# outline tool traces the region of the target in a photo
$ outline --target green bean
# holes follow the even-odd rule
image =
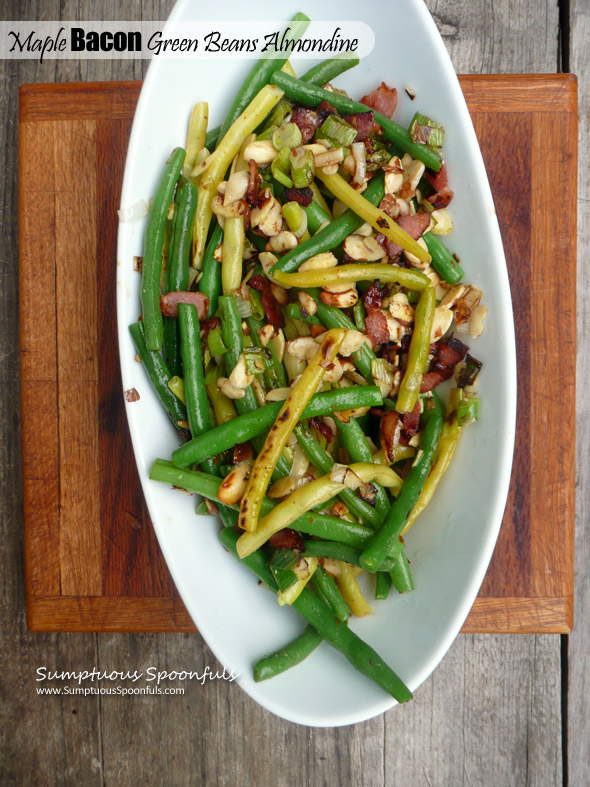
[[[304,590],[291,606],[311,624],[325,640],[345,655],[355,668],[373,680],[399,702],[405,702],[412,698],[412,694],[401,680],[372,648],[351,631],[346,625],[342,625],[335,617],[333,611],[308,589]],[[276,587],[263,553],[259,550],[241,561],[257,575],[260,579],[272,589]],[[221,543],[237,557],[236,542],[239,535],[231,529],[224,529],[220,535]]]
[[[369,111],[367,106],[352,100],[346,96],[319,88],[296,79],[282,72],[276,71],[271,78],[271,83],[280,87],[290,99],[307,106],[314,107],[323,101],[327,101],[341,113],[356,113]],[[431,148],[425,145],[414,143],[408,130],[378,112],[374,112],[375,121],[382,127],[385,139],[389,140],[416,159],[421,160],[430,170],[439,171],[441,164],[441,157]]]
[[[287,318],[298,320],[303,322],[308,325],[322,325],[322,322],[314,315],[307,314],[306,316],[303,316],[301,306],[297,303],[289,303],[284,308],[284,313]]]
[[[330,456],[320,445],[314,436],[300,424],[295,427],[294,433],[299,445],[306,457],[311,463],[316,468],[324,475],[329,474],[334,464],[333,460]],[[375,529],[379,526],[383,518],[376,509],[372,507],[364,500],[355,494],[351,489],[345,488],[337,495],[347,507],[350,512]]]
[[[431,256],[431,262],[432,266],[441,277],[449,284],[454,285],[458,283],[462,278],[464,273],[457,260],[453,257],[440,239],[435,235],[429,232],[424,234],[422,237],[426,245]]]
[[[138,354],[155,391],[176,428],[182,429],[187,419],[187,414],[185,406],[177,396],[169,389],[168,384],[171,375],[160,353],[147,349],[143,322],[137,322],[129,327],[130,332]]]
[[[414,589],[414,583],[407,557],[403,551],[396,556],[394,568],[391,570],[390,574],[393,584],[397,591],[401,593],[413,591]]]
[[[366,328],[365,323],[365,310],[362,299],[359,299],[353,308],[353,313],[355,325],[358,330],[364,332]]]
[[[397,396],[396,411],[404,413],[412,412],[418,400],[424,373],[428,360],[432,327],[436,305],[435,287],[431,286],[426,288],[421,294],[414,316],[414,328],[411,339],[408,355],[407,367]]]
[[[423,430],[420,445],[420,450],[398,495],[383,523],[361,555],[361,566],[369,571],[386,570],[384,558],[389,554],[390,550],[398,541],[405,524],[415,505],[429,473],[441,433],[443,424],[443,409],[437,395],[433,394],[432,401],[434,405],[432,409],[426,409],[422,415]],[[427,405],[430,400],[424,400]]]
[[[221,131],[221,126],[217,126],[207,132],[205,140],[205,147],[211,152],[216,145]]]
[[[268,351],[268,355],[265,354],[265,369],[264,376],[267,384],[270,389],[274,389],[287,386],[288,382],[284,368],[282,364],[279,360],[272,343],[270,343],[264,348]],[[259,332],[265,324],[263,321],[257,320],[252,316],[246,320],[250,333],[250,337],[254,345],[262,348],[263,345],[259,337]]]
[[[181,339],[182,358],[184,370],[184,387],[189,426],[191,433],[194,437],[209,432],[211,428],[211,424],[207,394],[205,386],[203,363],[201,351],[200,326],[196,307],[192,304],[178,303],[178,317]]]
[[[257,661],[254,666],[254,682],[261,682],[282,673],[301,662],[315,650],[322,641],[322,637],[309,623],[298,637],[274,653]]]
[[[174,216],[172,236],[168,256],[166,271],[165,292],[184,291],[188,290],[189,266],[189,261],[192,238],[192,224],[196,207],[197,195],[196,188],[183,178],[177,192],[178,202]],[[172,375],[183,376],[183,371],[180,344],[180,331],[178,322],[175,318],[165,317],[163,338],[164,356],[168,367]]]
[[[229,128],[244,111],[254,97],[269,81],[274,72],[281,69],[289,57],[275,57],[270,52],[254,64],[241,87],[237,92],[219,132],[218,139],[223,139]],[[283,33],[283,39],[297,41],[306,30],[309,19],[305,14],[299,13],[293,17],[292,22],[297,24],[297,31],[293,34]]]
[[[330,82],[338,76],[353,67],[359,64],[359,59],[354,53],[348,52],[344,52],[335,57],[324,61],[313,67],[300,77],[301,81],[314,85],[322,86]]]
[[[351,462],[373,462],[373,456],[368,444],[362,428],[356,418],[350,418],[347,423],[335,418],[335,421],[340,441],[347,452]],[[386,492],[382,486],[374,482],[373,485],[377,491],[375,502],[375,508],[381,515],[381,522],[391,505]]]
[[[375,532],[371,529],[348,521],[310,511],[303,513],[291,526],[300,532],[326,540],[331,540],[360,549],[367,545]],[[182,470],[167,460],[157,459],[154,463],[150,472],[150,479],[189,491],[211,500],[219,507],[217,493],[222,480],[209,472]],[[278,503],[265,497],[261,506],[261,515],[267,515]],[[227,506],[231,510],[238,511],[239,505]]]
[[[265,433],[273,424],[281,409],[283,402],[271,403],[216,427],[207,434],[191,440],[172,453],[173,462],[180,467],[186,467],[199,462],[205,458],[216,455],[240,443],[246,442],[254,437]],[[340,389],[315,394],[303,412],[302,419],[331,414],[335,410],[343,410],[366,406],[380,406],[383,402],[379,389],[374,386],[363,386],[365,387]]]
[[[160,281],[162,266],[162,252],[168,212],[174,195],[174,191],[184,162],[185,151],[177,147],[171,154],[153,200],[149,216],[145,239],[142,269],[141,300],[146,346],[149,351],[158,351],[162,350],[163,332],[163,319],[160,307]]]
[[[388,597],[392,584],[392,579],[389,573],[380,571],[376,573],[375,600],[384,600]]]
[[[220,226],[216,225],[212,233],[204,254],[202,269],[202,274],[198,284],[198,290],[209,297],[209,308],[207,317],[212,317],[217,310],[218,300],[222,290],[221,277],[221,265],[215,258],[215,251],[222,241],[223,233]]]
[[[186,291],[188,287],[190,254],[192,241],[192,226],[197,203],[197,190],[191,182],[183,180],[178,191],[178,204],[175,214],[174,226],[166,273],[166,287],[168,292],[180,290]]]
[[[312,583],[317,592],[318,590],[328,604],[332,609],[337,618],[342,622],[346,622],[350,616],[350,609],[342,597],[338,588],[333,578],[319,565],[312,578]]]
[[[315,557],[321,557],[341,561],[362,568],[366,568],[361,563],[362,550],[332,541],[309,540],[305,542],[304,551],[304,556]],[[391,554],[385,557],[378,570],[391,571],[395,567],[397,555],[401,551],[403,551],[403,544],[398,540],[397,544],[391,549]]]
[[[226,372],[228,377],[236,366],[243,350],[244,338],[241,321],[233,295],[224,295],[219,298],[219,305],[221,317],[221,327],[222,337],[227,350],[225,355],[226,363]],[[243,398],[233,400],[237,410],[240,415],[259,409],[259,404],[251,384],[245,389]]]
[[[342,243],[346,237],[365,223],[358,215],[348,208],[344,213],[308,240],[286,253],[274,264],[270,270],[271,275],[279,271],[289,273],[297,270],[304,261],[317,254],[334,249]],[[363,195],[372,205],[378,205],[383,197],[384,191],[384,173],[380,173],[372,178]]]
[[[331,222],[333,220],[314,199],[309,205],[303,208],[307,216],[308,225],[308,231],[313,234],[317,232],[321,226],[327,222]]]
[[[355,330],[355,326],[344,313],[343,311],[337,308],[323,304],[319,296],[319,291],[315,290],[309,290],[308,292],[315,300],[318,308],[316,314],[324,326],[329,329],[338,327],[350,330]],[[376,354],[364,343],[360,349],[352,354],[353,361],[358,370],[365,379],[370,382],[373,381],[371,365],[372,360],[376,359]]]

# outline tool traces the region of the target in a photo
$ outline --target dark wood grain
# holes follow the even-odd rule
[[[25,86],[21,92],[21,157],[22,201],[21,252],[25,482],[38,476],[51,481],[46,498],[30,485],[25,487],[29,627],[35,630],[186,631],[195,630],[175,591],[154,536],[138,482],[125,420],[118,364],[115,323],[116,211],[129,131],[140,84],[118,83],[111,85]],[[573,424],[575,335],[574,276],[575,215],[571,196],[575,181],[575,81],[569,77],[468,77],[462,82],[486,160],[504,240],[512,289],[517,337],[519,380],[518,425],[514,470],[505,518],[492,563],[463,631],[470,632],[567,632],[572,626]],[[33,254],[43,256],[50,292],[56,291],[58,339],[39,368],[35,363],[34,326],[39,289],[30,265]],[[68,205],[61,196],[63,189],[77,190],[71,174],[63,171],[69,160],[79,163],[91,183],[83,194],[87,220],[73,229],[81,237],[78,255],[71,253],[67,224]],[[46,133],[54,134],[42,185],[47,197],[38,207],[50,216],[54,195],[56,218],[41,225],[27,220],[30,204],[39,189],[36,172],[29,165],[31,147]],[[40,431],[35,397],[42,382],[47,403],[57,394],[60,462],[55,462],[55,431],[50,418]],[[60,509],[56,528],[55,483],[62,499],[71,485],[77,493],[73,516]],[[83,490],[69,468],[84,460],[91,465],[91,484]],[[59,592],[57,588],[55,559],[49,561],[47,580],[42,576],[43,556],[58,543]],[[555,186],[564,197],[557,217],[546,193]],[[84,442],[73,435],[86,423]],[[550,405],[560,403],[559,415]],[[43,304],[51,318],[51,304]]]

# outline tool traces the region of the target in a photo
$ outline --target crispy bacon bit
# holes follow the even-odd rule
[[[141,256],[134,256],[133,259],[133,265],[134,271],[139,272],[143,271],[142,270],[143,262],[143,257]]]
[[[250,205],[256,205],[258,201],[261,178],[258,169],[257,163],[251,158],[248,163],[249,169],[249,178],[246,199]]]
[[[298,126],[302,136],[302,144],[308,143],[312,138],[320,122],[317,112],[306,107],[299,106],[294,108],[291,117],[291,122]]]
[[[373,111],[343,115],[343,119],[357,130],[357,135],[354,142],[366,141],[372,133],[377,134],[381,134],[382,130],[375,120]]]
[[[288,528],[284,528],[275,533],[269,538],[269,545],[277,548],[304,550],[304,543],[298,532]]]
[[[369,287],[363,298],[363,304],[366,310],[369,311],[373,309],[381,309],[382,305],[382,294],[379,280],[375,280]]]
[[[317,417],[309,418],[309,425],[313,428],[320,432],[328,442],[332,442],[334,438],[334,435],[331,429],[327,424],[323,422]]]
[[[367,335],[371,340],[373,347],[379,344],[385,343],[389,341],[389,332],[387,320],[384,313],[376,309],[371,309],[367,314],[365,318],[365,326]]]
[[[315,325],[310,325],[309,328],[311,337],[314,338],[326,332],[327,329],[323,326]]]
[[[438,173],[432,173],[426,169],[424,175],[436,193],[428,197],[428,201],[437,209],[446,208],[453,198],[454,194],[448,187],[448,175],[446,165],[444,161]]]
[[[452,376],[456,364],[464,358],[469,348],[456,338],[451,338],[448,342],[435,349],[436,356],[433,364],[430,370],[424,375],[421,387],[421,392],[424,393],[434,389],[442,382],[448,379]]]
[[[427,169],[424,171],[424,176],[428,181],[436,192],[448,190],[448,174],[446,165],[443,161],[439,171],[434,173]]]
[[[125,391],[124,395],[127,402],[135,402],[140,399],[140,395],[134,387]]]
[[[261,301],[267,319],[270,324],[277,326],[283,326],[283,319],[278,302],[272,292],[270,281],[262,275],[258,275],[249,280],[249,285],[255,289],[261,292]]]
[[[232,463],[236,465],[253,459],[253,452],[251,444],[248,442],[243,443],[239,443],[234,446],[232,459]]]
[[[219,318],[213,317],[200,321],[200,330],[202,338],[206,339],[209,333],[216,328],[220,326],[220,322]]]
[[[381,438],[381,446],[389,460],[393,462],[395,449],[400,443],[401,429],[402,425],[398,413],[394,411],[389,411],[382,419],[380,424]]]
[[[365,105],[387,117],[391,118],[397,106],[397,89],[388,87],[383,81],[381,85],[369,94],[360,99],[360,103]]]
[[[429,225],[430,221],[428,214],[422,213],[409,216],[401,216],[395,220],[399,227],[405,231],[415,240],[416,240],[425,232]],[[396,257],[403,250],[400,246],[388,238],[378,234],[377,241],[382,244],[390,258]]]
[[[453,373],[453,367],[440,367],[432,370],[424,374],[421,386],[420,393],[425,393],[434,389],[441,383],[451,377]]]
[[[319,121],[319,125],[321,125],[329,115],[338,114],[336,108],[331,105],[328,101],[322,101],[317,108],[317,112]]]
[[[170,292],[160,297],[160,306],[163,316],[176,318],[178,315],[178,303],[184,303],[192,304],[196,307],[199,320],[205,319],[209,306],[209,298],[200,292],[189,292],[179,291]]]
[[[310,187],[303,188],[287,188],[284,193],[284,197],[285,201],[294,201],[303,206],[306,207],[310,205],[313,199],[313,193]]]
[[[412,437],[419,432],[421,408],[420,402],[418,401],[413,410],[409,413],[404,413],[402,417],[402,432],[400,438],[400,443],[403,445],[408,445]]]
[[[445,344],[441,345],[438,351],[438,363],[444,366],[454,366],[465,357],[469,348],[456,338],[452,338]]]

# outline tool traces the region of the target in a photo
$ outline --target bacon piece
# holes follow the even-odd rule
[[[257,163],[251,158],[248,163],[249,169],[249,179],[246,197],[247,200],[250,205],[256,205],[258,201],[261,178],[258,169]]]
[[[428,214],[422,213],[409,216],[401,216],[395,220],[397,224],[416,241],[426,230],[431,222]],[[377,239],[385,249],[389,257],[393,258],[400,254],[402,249],[397,243],[384,236],[378,234]]]
[[[200,292],[189,292],[180,290],[168,293],[160,297],[160,306],[162,314],[167,317],[172,317],[176,318],[178,315],[178,303],[187,303],[195,305],[199,320],[204,319],[207,314],[209,306],[209,298]]]
[[[365,326],[367,335],[371,340],[373,347],[379,344],[385,343],[389,341],[389,331],[386,317],[384,313],[376,309],[371,309],[367,314],[365,318]]]
[[[323,422],[317,417],[309,418],[309,426],[315,429],[323,435],[328,442],[332,442],[334,438],[334,435],[331,429],[327,424]]]
[[[397,412],[393,411],[389,411],[382,419],[380,425],[381,447],[389,460],[393,462],[395,449],[400,444],[401,430],[402,423]]]
[[[446,367],[440,366],[424,374],[422,381],[420,392],[425,393],[434,389],[442,382],[450,378],[453,373],[453,367]]]
[[[216,328],[220,326],[220,322],[219,318],[213,317],[200,321],[200,329],[203,339],[206,339],[209,333]]]
[[[369,311],[373,309],[381,309],[382,305],[382,294],[379,280],[375,280],[369,287],[363,298],[363,304],[366,310]]]
[[[437,209],[446,208],[453,198],[454,194],[448,187],[448,175],[446,165],[444,161],[438,173],[432,173],[427,169],[424,174],[425,177],[434,189],[436,193],[428,197],[428,201]]]
[[[318,105],[317,110],[319,121],[320,126],[329,115],[338,114],[336,108],[331,105],[328,101],[323,101]]]
[[[390,217],[395,219],[399,214],[399,208],[396,197],[390,193],[386,193],[381,201],[379,205],[379,209],[386,213]]]
[[[379,134],[383,131],[374,118],[374,112],[372,111],[343,115],[343,119],[357,130],[357,135],[354,142],[363,142],[367,140],[371,133]]]
[[[381,85],[369,94],[360,99],[360,103],[365,105],[387,117],[391,118],[397,106],[397,89],[388,87],[383,81]]]
[[[309,325],[310,335],[314,338],[326,332],[328,330],[323,326],[319,325],[315,325],[311,324],[313,325]]]
[[[304,550],[304,544],[302,538],[296,531],[289,528],[284,528],[273,534],[269,539],[270,546],[287,549],[293,549]]]
[[[424,176],[436,192],[448,190],[448,174],[446,165],[443,161],[439,171],[434,173],[427,169],[425,169]]]
[[[250,279],[248,285],[261,292],[261,301],[267,319],[270,324],[277,326],[283,326],[283,319],[278,302],[272,292],[270,281],[260,274]]]
[[[419,400],[413,410],[409,413],[404,413],[402,417],[402,432],[400,438],[400,443],[407,446],[412,437],[419,432],[421,408]]]
[[[306,207],[310,205],[313,199],[313,193],[310,187],[305,187],[303,188],[287,188],[284,192],[284,201],[294,201],[303,206]]]
[[[311,140],[314,134],[316,129],[320,125],[320,120],[317,112],[306,107],[299,106],[294,108],[291,117],[291,122],[298,126],[302,136],[302,144],[305,144]]]
[[[437,355],[437,363],[443,366],[454,366],[465,357],[469,348],[457,339],[451,338],[447,343],[440,346]]]

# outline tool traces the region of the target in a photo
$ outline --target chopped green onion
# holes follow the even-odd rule
[[[168,386],[170,390],[174,393],[177,398],[181,400],[183,404],[186,404],[185,398],[184,387],[184,379],[178,376],[172,376],[168,382]]]
[[[371,359],[371,373],[374,381],[379,387],[385,401],[393,387],[394,381],[394,374],[395,370],[392,364],[385,360],[385,359]]]
[[[302,141],[302,136],[299,127],[294,123],[288,123],[275,130],[272,136],[272,141],[275,148],[279,151],[283,150],[285,148],[291,149],[300,146]]]
[[[434,121],[426,116],[416,112],[411,122],[409,130],[414,143],[427,145],[434,149],[439,149],[443,147],[444,141],[444,129],[442,125],[438,124]]]
[[[244,348],[244,354],[247,373],[251,375],[255,375],[263,373],[266,366],[264,353],[263,349],[255,346],[253,346]]]
[[[275,131],[279,127],[272,125],[260,133],[256,137],[257,141],[272,140],[273,135]]]
[[[289,189],[293,186],[293,182],[289,176],[290,170],[290,148],[287,147],[283,147],[273,161],[271,165],[271,171],[274,178]]]
[[[212,357],[216,358],[226,353],[227,349],[223,341],[221,333],[221,329],[218,325],[208,333],[207,340],[207,345]]]
[[[289,228],[298,238],[304,235],[307,229],[307,215],[298,203],[294,201],[283,204],[282,208],[282,212]]]
[[[292,111],[292,105],[287,99],[282,98],[274,108],[263,125],[261,129],[263,133],[272,128],[273,131],[283,123],[286,117],[290,115]],[[259,139],[262,137],[258,133],[257,138]]]
[[[457,418],[459,426],[462,427],[466,426],[477,420],[479,412],[479,399],[475,397],[464,397],[460,402],[457,409]]]
[[[291,177],[296,188],[304,188],[310,186],[313,180],[315,173],[314,160],[311,150],[299,147],[292,150],[290,157],[291,169]]]
[[[338,115],[333,115],[328,116],[320,128],[317,130],[315,135],[316,139],[325,139],[329,141],[336,147],[349,147],[354,141],[357,135],[357,130]]]
[[[389,161],[392,155],[385,149],[379,149],[367,154],[365,159],[366,171],[370,173],[375,171],[381,167]]]
[[[252,288],[250,288],[249,296],[250,300],[251,316],[256,320],[263,320],[265,316],[265,312],[262,305],[261,294],[257,291]]]
[[[242,319],[245,319],[252,316],[252,309],[250,301],[245,299],[236,291],[234,294],[234,298],[239,317]]]
[[[464,388],[473,385],[482,367],[482,363],[478,360],[469,354],[467,354],[465,358],[464,365],[461,367],[457,376],[457,384],[459,388]]]

